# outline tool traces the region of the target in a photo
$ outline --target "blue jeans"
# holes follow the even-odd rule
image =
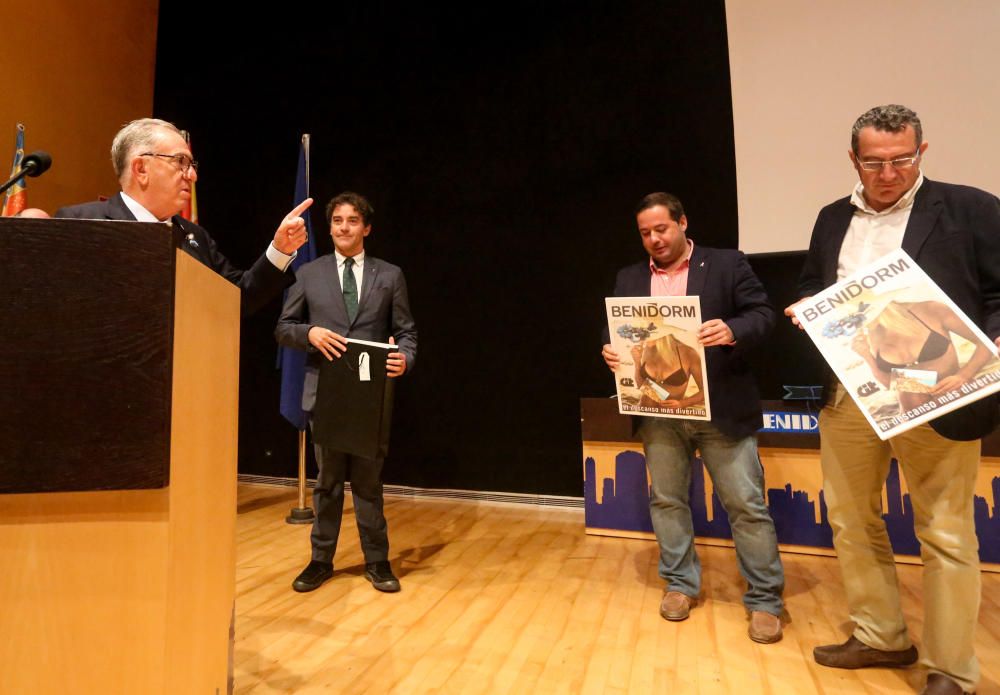
[[[778,615],[783,607],[784,574],[778,552],[775,528],[764,501],[763,469],[758,456],[755,436],[732,438],[722,433],[711,422],[645,417],[639,430],[651,479],[650,511],[654,530],[660,547],[659,575],[667,581],[667,588],[694,597],[698,596],[701,586],[700,563],[694,548],[694,535],[689,498],[692,458],[696,449],[700,451],[703,462],[729,518],[740,572],[749,585],[743,600],[747,610],[759,610]]]

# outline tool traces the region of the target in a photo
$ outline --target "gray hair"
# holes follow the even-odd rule
[[[132,121],[121,128],[114,138],[111,148],[111,157],[116,176],[120,182],[129,170],[129,163],[138,151],[147,150],[153,146],[157,136],[157,129],[162,128],[181,134],[180,130],[171,123],[160,119],[148,118],[143,118]]]
[[[851,133],[851,145],[853,153],[858,154],[858,146],[859,132],[864,128],[870,126],[880,131],[895,133],[901,132],[908,126],[912,126],[915,133],[917,148],[923,143],[921,121],[914,111],[904,106],[896,104],[890,104],[875,107],[862,114],[854,123]]]

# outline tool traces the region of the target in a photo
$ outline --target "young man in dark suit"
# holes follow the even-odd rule
[[[122,191],[107,200],[68,206],[57,210],[55,217],[64,218],[155,222],[169,222],[180,227],[185,237],[181,247],[200,262],[241,288],[243,312],[248,315],[281,292],[290,282],[285,273],[297,250],[306,240],[305,226],[300,214],[312,204],[312,198],[304,201],[289,213],[280,223],[268,248],[248,271],[235,268],[218,250],[214,241],[204,228],[180,217],[180,213],[191,198],[191,187],[197,179],[197,162],[193,160],[190,147],[175,125],[158,119],[144,118],[129,123],[120,130],[114,139],[111,150],[112,162]]]
[[[637,225],[648,258],[619,272],[613,294],[617,297],[699,295],[703,322],[698,337],[705,350],[712,421],[637,416],[652,485],[650,511],[660,550],[660,575],[668,584],[659,611],[667,620],[685,620],[700,591],[700,567],[693,543],[694,537],[688,495],[692,454],[698,449],[730,520],[740,570],[749,585],[743,600],[750,616],[749,635],[756,642],[769,643],[781,640],[784,578],[774,526],[764,501],[763,470],[757,453],[756,434],[762,421],[759,393],[744,357],[745,350],[761,342],[774,326],[775,314],[765,292],[742,252],[697,246],[685,236],[688,222],[680,201],[668,193],[653,193],[641,199],[636,210]],[[620,356],[606,343],[601,354],[613,372],[620,363]]]
[[[819,419],[825,497],[854,630],[846,643],[816,647],[814,657],[819,664],[840,668],[909,666],[918,659],[901,610],[893,553],[882,517],[881,492],[892,456],[897,458],[906,478],[924,566],[924,662],[930,669],[925,694],[973,692],[980,676],[973,645],[980,598],[978,547],[973,514],[973,494],[980,457],[980,439],[996,425],[997,405],[994,397],[983,399],[882,442],[842,386],[831,378]],[[914,111],[898,104],[875,107],[858,118],[853,127],[849,157],[860,178],[851,195],[822,208],[817,219],[799,284],[800,297],[811,296],[887,253],[901,247],[982,330],[1000,346],[1000,200],[978,189],[925,179],[919,166],[929,144],[923,140],[921,122]],[[956,375],[942,379],[938,386],[945,389],[964,379]],[[914,363],[927,358],[919,353],[912,356]],[[784,311],[794,320],[792,306]]]
[[[299,268],[295,285],[290,288],[274,334],[281,345],[308,351],[302,407],[308,413],[315,407],[320,361],[340,359],[349,338],[397,344],[399,350],[388,353],[386,374],[395,379],[412,369],[416,358],[417,332],[409,306],[405,279],[399,267],[364,254],[364,239],[370,234],[373,209],[364,197],[348,191],[333,198],[326,208],[335,251]],[[312,560],[293,582],[293,589],[300,592],[312,591],[333,576],[333,561],[340,529],[344,497],[344,484],[349,471],[355,514],[366,564],[365,576],[379,591],[392,592],[401,590],[398,580],[393,574],[388,559],[388,542],[381,481],[382,460],[362,458],[316,444],[315,451],[320,473],[313,495],[316,514],[312,534]]]

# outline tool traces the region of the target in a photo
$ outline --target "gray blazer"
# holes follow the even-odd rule
[[[325,357],[308,342],[308,331],[315,326],[326,328],[346,337],[386,343],[391,335],[407,359],[407,374],[415,365],[417,345],[417,330],[410,310],[405,279],[399,267],[367,255],[365,257],[358,312],[353,322],[349,322],[338,275],[335,254],[328,254],[304,265],[296,271],[296,282],[288,291],[274,334],[279,344],[308,352],[303,389],[302,410],[311,412],[315,403],[319,365]]]

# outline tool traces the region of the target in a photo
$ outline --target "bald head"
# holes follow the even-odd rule
[[[25,208],[14,215],[14,217],[22,218],[45,219],[50,219],[51,217],[47,212],[39,208]]]

